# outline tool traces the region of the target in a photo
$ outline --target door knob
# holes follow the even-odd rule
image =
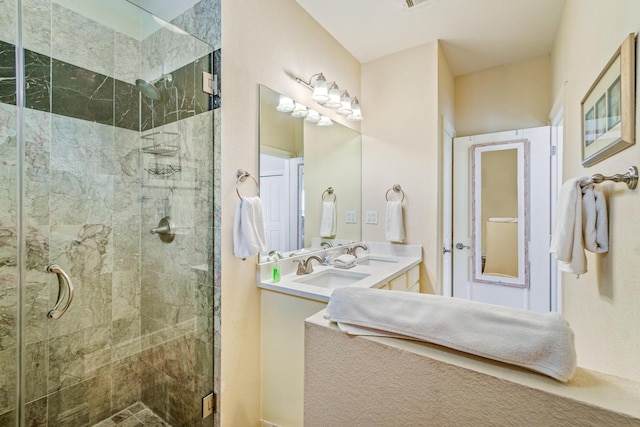
[[[470,248],[470,246],[467,246],[459,242],[460,243],[457,243],[455,247],[460,250],[464,249],[465,248]]]

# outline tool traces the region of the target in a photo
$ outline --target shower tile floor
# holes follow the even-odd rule
[[[93,427],[111,427],[115,426],[122,427],[136,427],[140,426],[161,427],[172,427],[168,423],[163,420],[143,404],[138,402],[110,417],[94,425]]]

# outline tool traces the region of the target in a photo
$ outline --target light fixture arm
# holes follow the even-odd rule
[[[296,76],[296,81],[306,87],[310,90],[313,90],[314,88],[312,84],[311,83],[312,79],[317,76],[323,75],[323,73],[321,72],[319,73],[313,74],[309,79],[309,81],[307,82],[297,77]]]

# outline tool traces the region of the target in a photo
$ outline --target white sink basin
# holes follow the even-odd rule
[[[358,258],[356,261],[357,264],[369,266],[389,266],[399,261],[394,260],[369,256],[368,257]]]
[[[336,270],[334,269],[327,269],[327,270],[294,280],[295,282],[304,283],[308,285],[316,286],[331,289],[346,287],[351,285],[369,276],[369,274]]]

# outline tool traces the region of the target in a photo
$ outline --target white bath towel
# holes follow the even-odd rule
[[[584,243],[582,225],[582,191],[580,183],[587,178],[582,178],[573,178],[566,181],[563,185],[560,192],[557,206],[554,226],[550,248],[550,252],[554,254],[558,261],[558,268],[562,271],[579,275],[587,272],[587,262],[584,250]]]
[[[386,240],[390,242],[396,242],[400,243],[404,241],[405,237],[402,210],[402,201],[387,201],[386,212],[385,232]]]
[[[538,313],[478,302],[434,295],[363,288],[346,287],[334,289],[324,316],[337,324],[343,331],[356,335],[392,336],[420,340],[452,348],[461,351],[523,367],[565,382],[571,378],[575,370],[576,362],[573,334],[567,322],[557,313]]]
[[[356,256],[349,254],[342,254],[334,259],[333,262],[336,267],[345,268],[349,268],[356,265],[355,264],[356,260]]]
[[[584,247],[588,250],[595,253],[606,253],[608,250],[608,219],[606,201],[604,194],[597,188],[592,185],[582,188],[583,225]]]
[[[332,237],[336,235],[337,222],[336,203],[333,201],[328,202],[324,201],[322,205],[321,221],[320,228],[320,237]]]
[[[245,197],[240,200],[235,213],[234,230],[234,253],[236,257],[245,258],[266,250],[266,243],[262,202],[259,197]]]

